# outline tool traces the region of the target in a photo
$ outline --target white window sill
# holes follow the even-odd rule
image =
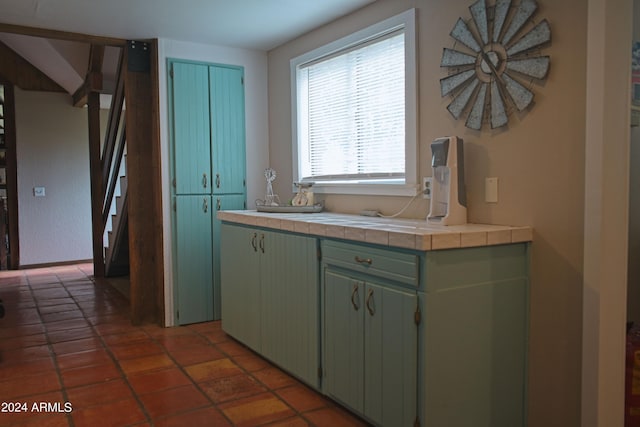
[[[312,186],[311,190],[316,194],[340,194],[363,195],[398,196],[414,196],[419,193],[417,185],[397,184],[367,184],[363,183],[355,184],[323,184],[317,183]],[[294,187],[294,192],[297,191]]]

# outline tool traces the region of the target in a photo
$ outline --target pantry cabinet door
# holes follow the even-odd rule
[[[209,70],[210,78],[210,115],[211,131],[213,192],[217,194],[222,193],[243,193],[245,189],[245,114],[243,69],[239,68],[222,66],[211,66]]]
[[[171,124],[174,172],[174,186],[175,194],[210,194],[212,182],[211,175],[211,168],[209,100],[209,79],[208,66],[200,64],[173,62],[170,69],[171,97],[169,104],[172,108],[171,115]]]
[[[180,325],[213,320],[213,281],[211,265],[212,247],[211,218],[211,197],[206,195],[175,196],[175,239],[176,287],[175,291],[177,303],[176,317]]]

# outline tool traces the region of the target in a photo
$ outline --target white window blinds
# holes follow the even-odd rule
[[[403,29],[376,38],[299,66],[297,70],[298,136],[300,180],[323,182],[358,181],[393,182],[398,180],[405,182],[405,35]]]

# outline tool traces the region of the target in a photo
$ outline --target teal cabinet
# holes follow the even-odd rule
[[[227,246],[222,246],[221,241],[221,226],[222,222],[217,218],[217,213],[226,210],[241,210],[245,208],[245,198],[244,194],[220,194],[212,196],[212,206],[215,211],[212,216],[212,254],[213,278],[213,319],[221,319],[221,260],[222,248]]]
[[[422,419],[425,426],[478,427],[510,427],[526,425],[526,356],[527,352],[529,292],[528,275],[529,243],[427,252],[426,258],[423,326],[421,356],[420,360],[423,370],[421,384]]]
[[[224,249],[221,254],[222,312],[222,328],[229,334],[310,385],[318,387],[319,347],[318,336],[319,332],[319,280],[317,252],[317,239],[283,232],[269,231],[259,228],[231,225],[222,223],[221,245]]]
[[[327,394],[344,403],[360,413],[364,413],[364,368],[363,364],[364,358],[364,283],[347,275],[329,270],[324,272],[323,353],[323,391]]]
[[[307,383],[315,387],[319,386],[318,369],[320,365],[319,344],[319,283],[317,239],[311,237],[279,232],[260,231],[259,236],[259,247],[261,255],[260,273],[261,293],[261,353],[266,357]]]
[[[244,113],[245,109],[244,100],[244,79],[242,69],[218,66],[209,68],[210,80],[210,117],[212,145],[216,148],[212,152],[212,190],[214,194],[245,193],[245,130]]]
[[[189,63],[173,62],[171,66],[171,104],[173,137],[172,141],[173,151],[173,183],[175,194],[211,194],[211,142],[209,108],[209,67],[205,65]]]
[[[369,275],[380,265],[390,264],[390,269],[403,269],[408,266],[397,265],[397,253],[390,253],[390,258],[386,258],[386,251],[376,251],[376,257],[370,257],[372,248],[357,245],[323,241],[323,292],[323,392],[360,414],[376,425],[397,426],[413,426],[417,417],[418,328],[416,321],[418,298],[416,290],[406,289],[391,281]],[[343,268],[353,262],[353,270]],[[415,272],[415,267],[408,270]]]
[[[526,425],[526,395],[529,286],[529,243],[430,251],[415,251],[311,236],[223,222],[221,228],[221,246],[222,326],[225,331],[294,375],[377,426],[476,427],[514,427]]]
[[[221,310],[222,328],[227,333],[254,350],[260,353],[261,335],[261,303],[259,235],[259,230],[238,226],[233,226],[222,223],[221,230],[221,247],[225,249],[221,253],[221,295],[222,305]]]
[[[175,314],[179,324],[191,323],[219,319],[221,310],[220,279],[220,225],[215,212],[226,209],[242,209],[246,208],[244,92],[243,68],[239,67],[177,60],[169,60],[169,100],[171,147],[171,180],[172,196],[200,195],[209,199],[207,226],[200,222],[190,223],[180,220],[177,206],[174,207],[173,232],[174,265],[177,271],[187,268],[197,271],[207,271],[208,284],[197,285],[208,287],[208,296],[194,291],[195,285],[189,281],[189,275],[175,274],[174,279]],[[204,234],[210,242],[211,247],[184,267],[185,261],[193,250],[185,236],[199,236]],[[207,306],[207,311],[195,310],[193,316],[185,317],[183,311],[197,300],[198,304]],[[197,317],[196,312],[203,313]]]
[[[175,236],[177,237],[175,243],[176,252],[175,261],[175,281],[181,285],[177,287],[176,310],[176,316],[179,323],[184,324],[199,322],[213,319],[213,307],[211,303],[213,301],[212,272],[210,265],[212,249],[211,197],[207,195],[181,195],[174,197]]]

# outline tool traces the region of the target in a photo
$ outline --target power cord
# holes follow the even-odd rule
[[[378,214],[377,216],[384,218],[394,218],[402,214],[416,199],[417,198],[423,194],[423,192],[419,192],[419,193],[412,197],[406,205],[398,212],[392,215],[383,215],[379,213]]]

